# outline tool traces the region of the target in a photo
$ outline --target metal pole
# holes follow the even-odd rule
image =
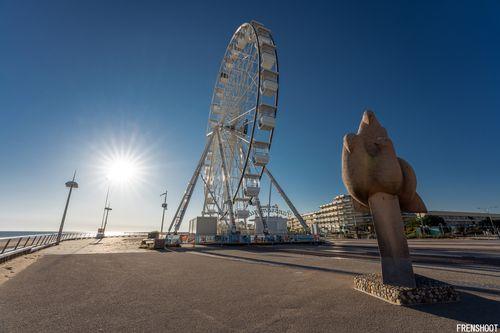
[[[106,213],[106,208],[108,204],[108,200],[110,188],[110,185],[108,184],[106,197],[105,200],[105,204],[104,208],[103,215],[101,223],[101,230],[104,226],[104,221]]]
[[[20,241],[21,243],[22,238],[21,236],[18,240],[18,241],[15,246],[14,249],[15,251],[19,245]]]
[[[3,254],[7,248],[11,240],[12,239],[8,239],[1,253]]]
[[[166,189],[165,193],[163,193],[159,196],[164,196],[164,203],[162,204],[163,210],[162,216],[161,225],[160,233],[163,233],[164,222],[165,214],[167,207],[167,195],[168,191]]]
[[[107,224],[109,212],[110,208],[108,207],[107,206],[105,214],[105,218],[103,230],[103,235],[104,235]]]
[[[71,183],[70,183],[68,195],[65,206],[63,214],[58,233],[56,243],[57,246],[60,242],[65,221],[66,217],[67,211],[69,204],[73,188],[74,188],[76,174],[76,170],[75,170]]]
[[[282,189],[270,172],[267,167],[266,168],[265,166],[264,171],[268,176],[277,190],[294,214],[295,216],[298,220],[305,231],[308,232],[310,231],[309,228],[305,222],[300,214]]]

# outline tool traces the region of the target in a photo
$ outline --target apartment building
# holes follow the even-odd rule
[[[333,233],[338,233],[351,232],[356,230],[362,232],[374,232],[373,227],[373,220],[371,214],[367,213],[359,212],[355,210],[352,196],[345,194],[334,196],[333,201],[320,206],[318,211],[309,213],[302,215],[309,227],[315,222],[322,232]],[[290,218],[287,223],[291,231],[297,231],[301,229],[299,222],[296,218]],[[407,220],[416,216],[414,213],[402,213],[403,220]]]

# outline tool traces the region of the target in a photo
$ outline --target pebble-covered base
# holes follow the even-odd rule
[[[382,279],[380,274],[368,274],[354,277],[354,289],[361,291],[396,305],[405,305],[426,304],[439,303],[458,302],[460,299],[459,295],[455,290],[453,286],[443,282],[415,274],[417,288],[401,287],[383,284]]]

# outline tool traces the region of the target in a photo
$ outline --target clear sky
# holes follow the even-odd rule
[[[116,152],[128,151],[139,159],[142,174],[132,184],[112,188],[109,230],[158,230],[161,213],[159,193],[169,188],[169,221],[204,146],[204,135],[211,95],[221,58],[233,32],[243,22],[256,19],[272,29],[278,47],[280,67],[280,103],[270,167],[300,211],[311,211],[345,190],[341,180],[341,148],[343,135],[356,130],[364,108],[373,109],[395,143],[398,154],[410,162],[417,172],[420,193],[431,210],[476,211],[476,207],[500,205],[500,6],[498,1],[251,1],[3,1],[0,5],[0,230],[55,230],[58,226],[67,192],[63,185],[77,168],[80,187],[74,194],[67,221],[67,230],[95,230],[100,222],[106,186],[103,163]],[[201,206],[199,190],[186,217],[198,215]]]

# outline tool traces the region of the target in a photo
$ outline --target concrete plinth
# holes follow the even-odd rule
[[[408,305],[425,304],[459,302],[460,296],[455,290],[453,286],[443,282],[419,275],[415,274],[416,288],[401,287],[385,284],[382,281],[380,274],[368,274],[354,277],[354,289],[361,291],[390,303],[398,305]]]

